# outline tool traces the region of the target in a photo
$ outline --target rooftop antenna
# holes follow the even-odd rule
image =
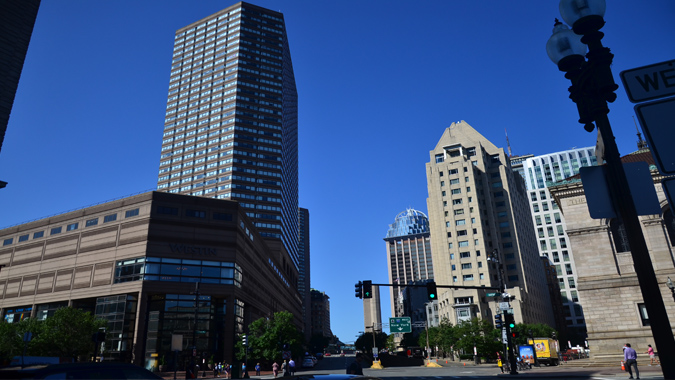
[[[505,131],[507,146],[509,157],[512,157],[512,153],[508,136],[506,128],[505,127]]]
[[[638,150],[640,150],[648,148],[647,144],[643,139],[641,135],[641,133],[638,127],[634,116],[632,116],[636,129],[638,138],[637,147],[638,145]]]

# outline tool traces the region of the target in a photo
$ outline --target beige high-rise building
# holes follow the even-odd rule
[[[372,332],[374,327],[374,331],[382,331],[382,320],[380,298],[380,287],[374,285],[372,288],[372,298],[363,300],[364,312],[364,327],[366,332]]]
[[[474,318],[492,318],[499,310],[496,298],[485,296],[498,291],[479,287],[499,287],[503,278],[507,292],[516,297],[511,303],[517,323],[544,323],[555,326],[544,271],[540,261],[526,191],[521,180],[516,179],[504,150],[497,147],[463,120],[448,127],[430,154],[430,161],[426,166],[428,189],[428,207],[434,275],[439,295],[439,318],[446,318],[453,324]],[[498,266],[488,256],[498,258],[503,267],[501,274]],[[460,289],[443,287],[452,285],[476,288]]]

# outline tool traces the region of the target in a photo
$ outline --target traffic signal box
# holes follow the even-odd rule
[[[359,282],[355,284],[355,297],[360,299],[363,298],[362,287],[363,285],[361,281],[359,281]]]
[[[427,287],[428,299],[429,301],[437,300],[437,290],[436,283],[432,281],[433,282],[427,282],[426,287]]]
[[[500,314],[498,314],[494,316],[495,326],[496,329],[501,329],[503,328],[503,324],[502,315]]]
[[[364,281],[363,282],[363,297],[364,299],[368,299],[372,298],[372,281],[368,280]]]
[[[243,335],[242,340],[243,345],[246,347],[248,346],[248,339],[247,335]]]

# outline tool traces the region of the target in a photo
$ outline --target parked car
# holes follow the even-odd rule
[[[313,368],[315,364],[314,360],[310,357],[305,357],[302,362],[302,367],[305,368]]]
[[[329,352],[327,352],[323,355],[327,357],[332,355],[331,354],[330,352]]]
[[[0,379],[142,379],[157,380],[163,378],[145,369],[135,365],[126,363],[107,363],[79,363],[57,364],[42,366],[27,367],[22,369],[19,367],[9,367],[0,369]]]
[[[318,360],[322,360],[323,358],[323,354],[319,352],[318,351],[315,355],[315,356]]]

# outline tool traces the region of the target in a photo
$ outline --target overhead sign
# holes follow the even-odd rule
[[[395,318],[389,318],[390,324],[390,332],[395,333],[408,333],[412,332],[411,319],[410,317],[399,317]]]
[[[675,174],[675,151],[672,144],[675,139],[675,128],[672,127],[675,122],[675,98],[656,101],[635,106],[635,111],[644,132],[659,171],[663,174]],[[675,92],[675,78],[672,86]]]
[[[494,297],[500,294],[501,293],[486,293],[486,297]]]
[[[631,102],[636,103],[660,98],[675,95],[675,60],[663,62],[628,70],[622,71],[620,76],[627,94]]]

